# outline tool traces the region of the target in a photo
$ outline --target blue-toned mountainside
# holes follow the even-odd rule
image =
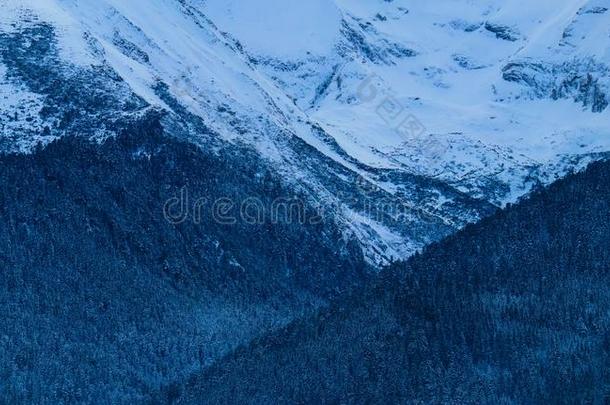
[[[555,402],[561,393],[586,402],[603,402],[607,387],[606,295],[607,186],[602,181],[607,165],[600,164],[541,193],[534,192],[610,156],[610,12],[605,0],[256,0],[0,0],[0,403],[148,403],[158,401],[211,402],[358,401],[410,401]]]
[[[424,253],[387,270],[373,286],[340,301],[315,316],[295,323],[234,352],[201,375],[193,377],[186,383],[172,385],[165,390],[167,399],[179,403],[314,403],[320,402],[359,403],[606,403],[610,397],[610,259],[610,163],[593,164],[586,172],[569,177],[534,195],[529,199],[426,249]]]
[[[366,282],[371,273],[355,240],[344,240],[332,217],[322,216],[311,207],[303,206],[304,220],[297,222],[288,210],[273,209],[275,199],[292,196],[274,177],[268,166],[246,149],[228,148],[210,152],[165,136],[155,115],[98,146],[82,138],[63,138],[29,155],[0,156],[0,311],[0,400],[12,403],[122,403],[145,401],[163,386],[182,379],[208,365],[238,345],[319,307],[341,292]],[[235,222],[215,221],[212,203],[219,198],[241,201],[255,199],[260,210],[250,215],[275,215],[275,220],[254,222],[234,210],[223,212],[222,218],[235,218]],[[178,197],[186,189],[192,201],[200,201],[200,215],[174,224],[165,218],[164,203]]]
[[[100,140],[113,136],[151,110],[164,111],[163,129],[173,136],[207,148],[213,138],[216,142],[248,146],[271,165],[288,187],[333,211],[344,237],[358,239],[367,261],[375,267],[402,258],[523,196],[538,185],[550,183],[575,168],[580,169],[610,151],[608,28],[610,13],[601,0],[486,1],[443,0],[431,5],[424,2],[372,0],[356,2],[340,0],[285,1],[167,0],[136,1],[104,0],[3,0],[0,7],[0,150],[27,152],[65,135]],[[365,204],[383,198],[388,204]]]

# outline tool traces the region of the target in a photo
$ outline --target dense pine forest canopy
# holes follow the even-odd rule
[[[0,319],[0,401],[40,403],[46,400],[54,403],[144,401],[164,385],[182,379],[203,368],[235,346],[317,308],[341,291],[368,280],[369,272],[358,247],[344,240],[331,219],[300,223],[283,220],[251,224],[235,213],[236,223],[224,224],[215,221],[209,206],[202,207],[201,215],[174,224],[164,217],[164,203],[180,196],[185,187],[189,193],[191,211],[196,200],[257,198],[266,215],[275,198],[291,195],[263,162],[246,149],[234,148],[207,151],[164,135],[155,116],[100,144],[77,138],[63,138],[30,155],[0,155]]]
[[[181,403],[316,403],[320,401],[334,403],[606,403],[610,400],[610,190],[610,163],[600,163],[536,193],[529,199],[426,249],[424,253],[386,271],[374,286],[339,302],[315,316],[295,323],[231,354],[205,373],[192,377],[186,384],[175,384],[165,389],[166,398]]]
[[[610,404],[610,0],[0,0],[0,404],[393,404]]]

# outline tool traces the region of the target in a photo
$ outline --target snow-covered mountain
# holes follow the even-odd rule
[[[5,0],[0,5],[0,148],[5,152],[28,152],[59,137],[76,134],[102,140],[155,111],[164,115],[163,126],[168,133],[210,150],[225,142],[255,149],[299,195],[304,195],[323,211],[332,212],[348,238],[357,237],[372,264],[401,258],[520,197],[539,184],[545,184],[610,152],[610,10],[606,0],[475,1],[469,0],[410,1],[402,0],[261,0],[254,2],[227,0]]]

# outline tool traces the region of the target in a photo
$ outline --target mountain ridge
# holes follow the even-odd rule
[[[429,243],[487,215],[481,204],[501,206],[526,194],[538,184],[547,184],[575,168],[582,168],[608,151],[606,100],[607,54],[603,39],[604,21],[610,16],[596,0],[558,5],[540,1],[527,19],[519,14],[521,0],[502,4],[491,0],[478,7],[465,1],[457,16],[455,6],[443,1],[433,10],[423,4],[375,1],[361,4],[327,0],[285,4],[267,0],[257,5],[258,10],[232,2],[156,0],[145,5],[107,0],[99,2],[76,2],[69,0],[7,1],[0,7],[7,18],[0,28],[2,90],[10,96],[3,101],[2,150],[29,150],[38,142],[46,143],[62,135],[80,133],[102,139],[118,134],[126,122],[139,119],[149,108],[166,111],[165,130],[201,146],[222,142],[247,144],[275,165],[278,172],[295,188],[328,207],[352,206],[338,211],[347,238],[356,234],[371,265],[387,264],[392,257],[406,258]],[[382,190],[388,199],[407,207],[420,207],[432,215],[412,210],[413,224],[377,220],[348,201],[365,198],[369,189]],[[410,184],[377,176],[377,170],[393,172],[392,179],[403,179],[413,174],[444,183],[442,190],[430,184],[431,192],[420,194]],[[458,207],[451,203],[456,193],[465,193],[476,201]],[[54,83],[52,88],[34,75],[41,68]],[[319,173],[315,165],[330,158],[334,163],[321,165],[334,174]],[[335,188],[350,189],[346,197],[337,197]],[[268,17],[257,22],[257,12]],[[302,142],[309,145],[304,156]],[[512,28],[517,34],[502,34]]]
[[[320,401],[353,402],[501,402],[505,403],[581,401],[601,403],[610,397],[610,376],[603,365],[610,355],[610,336],[607,331],[610,298],[604,286],[608,284],[610,265],[607,218],[610,214],[609,188],[610,162],[593,163],[585,172],[569,176],[534,194],[526,200],[503,210],[426,248],[424,252],[383,272],[376,282],[336,301],[333,305],[243,346],[190,380],[167,387],[164,399],[174,403],[225,403],[230,401],[286,403]]]

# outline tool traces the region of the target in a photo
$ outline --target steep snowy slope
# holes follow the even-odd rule
[[[155,0],[144,1],[8,0],[0,3],[0,130],[0,147],[6,151],[25,151],[60,136],[77,133],[101,139],[117,133],[151,109],[166,112],[163,124],[167,132],[208,149],[227,142],[253,148],[276,167],[279,177],[321,209],[332,212],[348,238],[358,237],[369,260],[375,264],[408,254],[492,212],[495,206],[514,201],[539,183],[546,183],[610,150],[608,107],[608,12],[600,1],[451,1],[315,1]]]
[[[607,70],[610,30],[608,26],[610,15],[600,1],[484,1],[440,1],[432,3],[420,1],[328,1],[303,18],[310,25],[278,34],[273,29],[261,30],[251,22],[256,19],[236,1],[230,2],[210,0],[204,6],[222,29],[236,34],[260,61],[260,65],[351,155],[370,166],[393,168],[440,178],[464,190],[497,203],[512,202],[532,186],[526,179],[532,176],[548,181],[574,162],[570,157],[605,151],[609,147],[607,104],[608,78]],[[319,23],[321,15],[335,19],[332,26],[340,26],[335,35],[325,34],[326,43],[339,36],[332,46],[322,49],[311,34]],[[288,38],[304,48],[294,57],[279,50]],[[273,16],[278,2],[264,1],[257,4],[259,15]],[[266,24],[275,24],[276,18],[265,18]]]

